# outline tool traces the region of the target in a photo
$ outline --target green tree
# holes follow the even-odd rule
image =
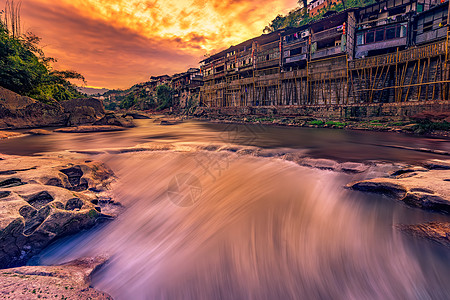
[[[39,46],[40,38],[29,32],[23,35],[17,36],[20,31],[17,29],[20,25],[18,20],[20,20],[18,8],[16,10],[16,16],[7,18],[4,20],[12,20],[15,18],[14,25],[14,34],[11,33],[5,22],[0,20],[0,86],[7,88],[19,94],[31,97],[44,102],[59,101],[82,97],[82,94],[78,92],[73,84],[68,81],[70,79],[76,79],[85,82],[84,77],[80,74],[72,70],[64,71],[54,71],[50,65],[56,59],[46,57]],[[10,12],[13,8],[9,7]]]
[[[159,104],[158,109],[163,109],[171,107],[173,105],[172,101],[173,97],[173,91],[168,85],[164,84],[159,86],[156,89],[158,104]]]

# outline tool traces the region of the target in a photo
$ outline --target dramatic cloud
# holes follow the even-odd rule
[[[43,39],[44,50],[47,55],[58,58],[57,68],[73,69],[85,75],[89,86],[116,88],[126,88],[135,83],[145,81],[152,75],[177,73],[198,65],[204,54],[211,53],[260,34],[265,25],[278,14],[284,13],[298,5],[296,0],[214,0],[210,1],[190,0],[178,0],[174,1],[158,0],[64,0],[57,1],[44,0],[24,0],[22,6],[22,17],[24,29],[32,31]]]

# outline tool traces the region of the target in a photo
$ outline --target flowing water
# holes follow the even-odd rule
[[[41,152],[68,150],[84,152],[107,163],[120,178],[114,186],[115,197],[127,208],[116,220],[96,229],[58,241],[29,263],[56,264],[81,257],[106,253],[111,256],[110,262],[93,276],[93,287],[110,293],[115,299],[448,299],[450,295],[450,250],[424,240],[411,238],[396,230],[395,224],[411,224],[433,220],[449,221],[448,216],[411,208],[386,197],[347,190],[342,187],[353,180],[384,175],[393,168],[393,163],[414,162],[445,156],[396,148],[390,146],[411,146],[449,151],[449,141],[444,139],[420,138],[397,134],[384,134],[335,130],[226,125],[192,122],[171,126],[161,126],[148,120],[141,120],[138,127],[122,132],[86,134],[58,134],[36,137],[31,136],[0,142],[0,152],[29,155]],[[372,162],[369,169],[360,175],[301,167],[292,157],[305,156],[319,158],[332,158],[338,161]],[[128,148],[146,143],[146,151]],[[160,145],[168,143],[177,145],[169,151]]]

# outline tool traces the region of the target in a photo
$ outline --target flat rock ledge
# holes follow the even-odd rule
[[[114,299],[109,295],[90,287],[90,282],[91,274],[105,263],[108,258],[100,256],[95,258],[84,258],[61,265],[57,266],[27,266],[16,268],[0,270],[0,298],[3,299],[101,299]]]
[[[35,255],[56,239],[88,229],[103,221],[112,219],[119,213],[121,206],[113,200],[109,187],[114,178],[114,173],[101,162],[88,160],[81,155],[55,154],[28,157],[0,155],[0,268],[14,267],[24,265],[28,259]]]
[[[444,222],[432,222],[428,223],[414,225],[405,225],[403,224],[395,226],[402,231],[413,236],[427,239],[433,241],[446,247],[450,248],[450,223]]]
[[[62,128],[54,130],[55,132],[72,133],[79,133],[100,132],[121,131],[126,130],[126,128],[125,127],[110,125],[81,125],[83,126],[79,126]]]
[[[350,183],[345,187],[356,190],[384,194],[404,202],[409,205],[420,208],[448,213],[450,213],[450,161],[436,160],[432,160],[423,164],[423,166],[411,166],[403,168],[392,173],[390,177],[359,181]]]

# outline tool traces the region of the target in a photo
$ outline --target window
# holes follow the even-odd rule
[[[369,31],[368,33],[367,31],[366,38],[366,44],[369,43],[373,43],[374,41],[375,32],[373,31]]]
[[[407,33],[407,25],[406,24],[398,26],[402,29],[401,30],[399,37],[406,37]]]
[[[407,33],[407,24],[399,24],[397,25],[393,25],[382,28],[376,30],[372,30],[365,32],[357,33],[356,42],[358,46],[372,43],[376,42],[380,42],[393,39],[406,37]]]
[[[417,11],[418,13],[423,12],[424,6],[424,4],[422,3],[418,3],[417,6]]]
[[[386,31],[382,30],[377,30],[375,34],[375,42],[379,42],[384,40],[384,32]]]
[[[386,40],[395,39],[396,35],[396,27],[390,27],[386,29]]]
[[[432,30],[433,26],[433,21],[428,22],[424,23],[423,28],[423,32],[427,32]]]
[[[291,55],[297,55],[302,53],[302,48],[300,47],[301,48],[292,49],[290,52]]]
[[[357,33],[357,45],[363,45],[364,43],[364,35],[363,33],[359,33],[358,35]]]

